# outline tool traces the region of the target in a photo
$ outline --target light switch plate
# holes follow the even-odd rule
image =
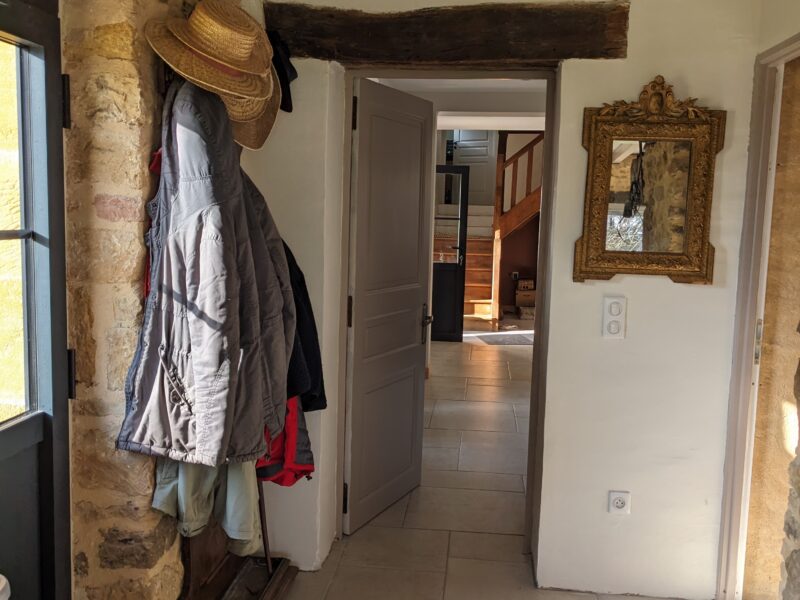
[[[627,299],[623,296],[604,296],[603,313],[603,337],[607,339],[625,339],[627,326]]]
[[[626,491],[610,491],[609,496],[608,513],[622,515],[631,513],[631,493]]]

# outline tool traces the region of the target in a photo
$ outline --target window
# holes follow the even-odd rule
[[[0,40],[0,423],[13,418],[31,408],[27,391],[26,365],[27,361],[25,317],[25,299],[29,291],[24,289],[25,276],[24,271],[25,257],[31,237],[26,231],[21,190],[23,178],[21,173],[20,96],[19,90],[20,50],[14,45]]]

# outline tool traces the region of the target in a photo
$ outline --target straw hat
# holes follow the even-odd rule
[[[273,127],[279,111],[281,102],[281,87],[276,84],[273,92],[268,100],[252,100],[221,95],[231,120],[234,140],[243,147],[253,150],[257,150],[263,146]],[[248,114],[257,111],[253,107],[253,102],[261,103],[260,114],[254,118],[245,118]],[[277,81],[277,75],[273,66],[272,73],[273,80]]]
[[[272,50],[265,32],[255,20],[237,6],[223,0],[203,0],[197,6],[188,20],[178,19],[157,19],[149,21],[145,27],[145,36],[156,53],[178,73],[191,82],[216,93],[251,99],[268,99],[276,86],[270,69]]]

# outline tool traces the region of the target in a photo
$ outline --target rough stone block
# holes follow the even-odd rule
[[[109,529],[100,529],[103,539],[99,547],[99,555],[101,567],[109,569],[116,569],[128,567],[140,569],[149,569],[155,566],[167,549],[171,547],[177,536],[176,522],[174,518],[164,515],[154,529],[147,531],[137,531],[114,527]]]
[[[68,278],[72,281],[107,283],[137,282],[142,280],[144,268],[145,250],[141,231],[112,230],[75,227],[70,232],[68,243]]]
[[[91,385],[94,380],[95,368],[94,363],[97,347],[93,332],[94,322],[94,316],[92,311],[90,291],[87,287],[71,284],[67,287],[68,297],[68,330],[69,346],[76,349],[76,377],[78,382],[85,385]]]
[[[138,339],[138,330],[133,328],[119,327],[108,330],[106,334],[107,348],[107,386],[109,390],[119,391],[124,389],[125,379],[135,351]]]
[[[140,325],[143,313],[143,285],[134,285],[132,286],[116,286],[113,304],[115,321],[120,324],[125,324],[137,327]]]
[[[146,219],[145,202],[136,197],[107,194],[96,194],[94,198],[95,213],[99,218],[114,222],[124,221],[125,222],[142,222]]]
[[[154,479],[153,459],[145,456],[116,450],[114,444],[119,425],[117,420],[103,427],[83,423],[86,418],[73,419],[72,448],[72,483],[74,487],[84,490],[104,490],[112,492],[117,498],[150,500]]]

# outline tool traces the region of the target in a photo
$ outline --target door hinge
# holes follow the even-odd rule
[[[343,485],[343,514],[348,514],[349,492],[349,488],[348,483],[345,482]]]
[[[76,353],[75,349],[68,348],[67,351],[67,375],[68,379],[67,384],[68,385],[67,394],[68,399],[76,399],[76,387],[77,383],[76,376]]]
[[[61,74],[62,86],[62,127],[66,129],[71,129],[71,111],[70,88],[70,76],[67,74]]]
[[[358,97],[353,97],[352,110],[352,130],[357,130],[358,112]]]
[[[758,318],[756,325],[755,338],[754,361],[754,365],[759,365],[761,360],[763,335],[764,322],[762,318]]]
[[[353,319],[353,297],[348,295],[347,302],[347,327],[352,327]]]

